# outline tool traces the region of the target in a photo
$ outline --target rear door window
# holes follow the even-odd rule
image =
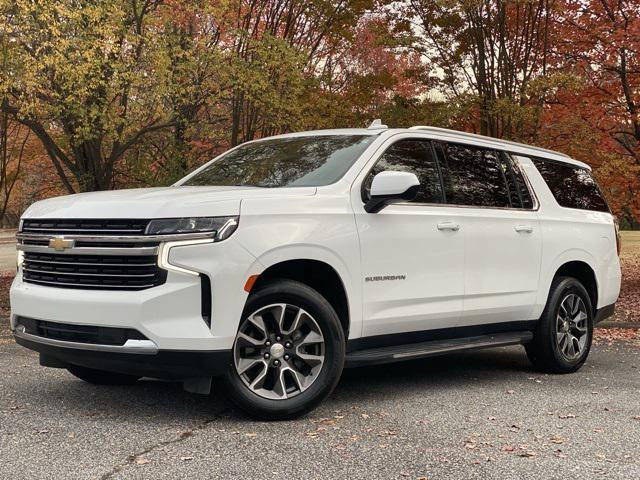
[[[461,144],[446,143],[441,145],[439,149],[442,173],[444,181],[446,203],[455,205],[506,208],[511,207],[511,202],[502,161],[498,153],[492,150]]]
[[[610,211],[608,206],[596,182],[588,169],[560,162],[545,159],[531,158],[534,164],[549,187],[557,202],[562,207],[606,212]]]

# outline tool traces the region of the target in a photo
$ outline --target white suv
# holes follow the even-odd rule
[[[345,367],[416,359],[461,350],[522,344],[534,365],[547,372],[575,372],[588,358],[594,324],[612,314],[621,282],[615,222],[587,165],[552,151],[429,126],[390,130],[376,121],[370,128],[301,132],[241,144],[203,166],[171,187],[87,193],[36,202],[23,216],[18,237],[19,269],[11,290],[11,323],[17,343],[39,352],[42,366],[64,368],[87,382],[101,384],[130,383],[144,376],[183,381],[186,390],[208,394],[212,378],[221,375],[232,399],[249,414],[264,418],[290,418],[309,411],[333,390]]]

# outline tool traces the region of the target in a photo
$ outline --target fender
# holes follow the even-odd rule
[[[330,249],[320,245],[300,243],[301,244],[291,244],[274,248],[265,252],[258,257],[249,270],[258,275],[274,265],[291,260],[313,260],[325,263],[334,269],[341,280],[346,293],[349,310],[350,323],[349,338],[357,338],[361,336],[362,330],[361,290],[353,286],[359,284],[358,279],[354,279],[345,261]]]
[[[582,249],[572,248],[564,251],[555,257],[552,261],[548,263],[548,269],[541,269],[540,286],[534,312],[536,318],[540,316],[546,304],[551,284],[556,273],[563,265],[569,262],[576,261],[582,262],[588,265],[594,273],[596,281],[596,286],[598,293],[598,298],[600,298],[601,293],[600,289],[601,281],[598,275],[598,271],[595,258],[588,252]]]

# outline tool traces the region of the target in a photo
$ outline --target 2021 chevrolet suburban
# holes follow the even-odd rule
[[[231,398],[250,415],[268,419],[291,418],[311,410],[335,388],[344,367],[399,361],[476,348],[522,344],[535,367],[548,372],[567,373],[578,370],[589,354],[594,324],[612,314],[621,282],[615,221],[587,165],[556,152],[480,136],[429,127],[390,129],[376,121],[367,129],[328,130],[288,134],[245,143],[217,157],[171,187],[88,193],[55,198],[33,204],[23,215],[18,236],[18,272],[11,289],[11,324],[17,343],[39,352],[41,365],[66,369],[78,378],[94,384],[127,384],[145,376],[181,381],[189,392],[208,393],[212,377],[221,376]]]

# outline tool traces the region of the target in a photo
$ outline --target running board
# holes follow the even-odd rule
[[[346,355],[345,367],[355,367],[367,365],[388,363],[423,358],[456,352],[504,346],[524,344],[532,340],[534,334],[530,331],[493,334],[445,340],[435,340],[411,344],[374,348],[352,352]]]

